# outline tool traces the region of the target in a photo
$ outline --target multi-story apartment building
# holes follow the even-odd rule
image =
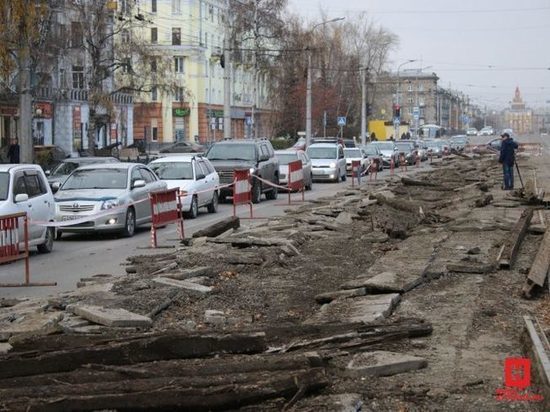
[[[47,28],[48,40],[44,51],[32,73],[33,117],[32,122],[33,144],[38,145],[57,145],[68,154],[75,155],[89,147],[87,137],[90,121],[90,94],[89,85],[92,61],[89,53],[85,48],[85,28],[92,23],[82,20],[87,15],[86,8],[90,3],[68,0],[58,0],[49,2],[51,17]],[[118,142],[124,145],[133,143],[133,107],[131,95],[115,91],[114,76],[108,76],[101,82],[105,93],[109,98],[111,110],[99,110],[95,115],[95,146],[99,148]],[[18,135],[19,113],[17,95],[8,88],[0,97],[0,138],[3,146],[9,137]],[[111,9],[107,11],[107,31],[103,35],[107,38],[112,37],[117,3],[111,2]],[[103,64],[114,61],[112,42],[110,47],[102,51]]]
[[[224,70],[221,64],[225,36],[229,35],[227,31],[228,17],[227,1],[221,0],[139,0],[139,11],[149,25],[138,34],[150,43],[158,59],[171,59],[172,63],[168,72],[162,72],[156,68],[160,77],[173,76],[175,82],[172,90],[153,86],[150,91],[136,96],[134,130],[134,138],[152,142],[167,143],[179,140],[197,140],[203,143],[223,137],[224,97]],[[231,111],[232,137],[244,137],[250,134],[253,83],[252,70],[242,62],[231,64],[231,70]],[[261,113],[266,106],[266,78],[261,76],[258,81],[256,105]]]

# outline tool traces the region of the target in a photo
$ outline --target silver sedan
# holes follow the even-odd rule
[[[123,236],[130,237],[134,235],[137,226],[151,222],[151,208],[148,193],[165,190],[167,186],[165,182],[159,180],[157,176],[147,167],[141,164],[131,163],[114,163],[85,166],[75,169],[55,194],[56,206],[56,221],[68,223],[59,227],[57,234],[58,238],[64,233],[79,233],[105,231],[121,232]]]
[[[288,185],[288,178],[289,170],[288,163],[295,161],[301,161],[302,165],[304,184],[306,190],[312,190],[312,164],[310,159],[306,153],[302,150],[279,150],[274,152],[279,161],[279,183],[282,185]]]

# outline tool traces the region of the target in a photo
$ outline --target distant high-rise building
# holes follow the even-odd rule
[[[527,108],[525,103],[522,98],[519,86],[516,86],[514,97],[511,103],[510,109],[507,109],[504,114],[505,123],[505,127],[510,128],[517,134],[528,134],[533,132],[533,115],[532,110]]]

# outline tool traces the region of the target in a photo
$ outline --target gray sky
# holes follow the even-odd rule
[[[462,0],[461,2],[440,0],[289,0],[289,10],[305,17],[308,21],[319,22],[321,7],[330,18],[354,15],[358,11],[366,11],[371,20],[398,35],[400,43],[398,48],[392,55],[389,69],[396,71],[398,65],[412,58],[419,61],[402,66],[401,70],[432,66],[425,71],[433,71],[440,77],[439,84],[444,87],[460,90],[467,94],[476,105],[492,108],[506,108],[514,95],[515,87],[519,86],[524,100],[529,107],[550,106],[550,19],[550,0]]]

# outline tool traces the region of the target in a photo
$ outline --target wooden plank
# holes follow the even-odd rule
[[[522,213],[519,219],[511,231],[510,236],[506,238],[502,252],[498,261],[499,267],[502,269],[508,269],[512,268],[520,246],[526,233],[533,215],[533,208],[527,208]]]
[[[1,394],[3,406],[8,410],[42,411],[80,410],[84,411],[103,410],[190,410],[197,411],[232,410],[247,405],[253,405],[271,399],[284,397],[290,399],[300,390],[311,392],[321,389],[329,384],[324,368],[314,368],[309,370],[277,373],[269,372],[263,375],[250,377],[244,376],[220,376],[218,380],[212,377],[202,378],[180,378],[134,379],[117,382],[109,382],[93,384],[61,384],[40,386],[32,388],[13,388]],[[24,396],[30,392],[33,396]]]
[[[527,278],[535,284],[542,287],[544,284],[547,277],[550,266],[550,231],[546,231],[536,256],[532,264]]]
[[[148,336],[99,346],[62,350],[44,353],[31,352],[27,353],[16,353],[8,355],[0,360],[0,379],[39,374],[71,371],[89,363],[116,365],[121,365],[162,360],[193,358],[209,356],[220,353],[256,353],[266,351],[265,333],[259,332],[247,334],[236,334],[188,335],[181,333]]]

